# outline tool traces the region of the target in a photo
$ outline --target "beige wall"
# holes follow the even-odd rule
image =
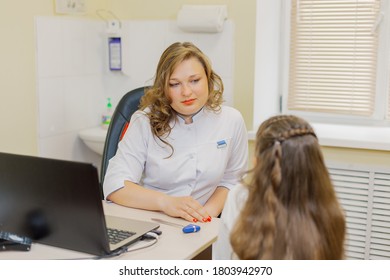
[[[384,151],[357,149],[348,149],[329,147],[323,147],[323,151],[326,159],[330,161],[339,161],[345,164],[349,164],[368,165],[374,167],[386,167],[386,169],[390,169],[390,151]]]
[[[0,10],[0,32],[1,36],[0,55],[1,66],[0,73],[0,151],[35,155],[38,151],[37,136],[37,105],[35,51],[34,16],[41,16],[54,15],[54,6],[55,0],[1,0],[2,7]],[[107,0],[87,0],[88,10],[86,17],[96,17],[94,10],[98,8],[106,8]]]
[[[350,164],[365,165],[375,167],[384,167],[390,169],[390,152],[386,151],[369,150],[357,149],[352,149],[329,147],[322,147],[323,152],[324,156],[327,161],[338,162],[345,164]],[[253,157],[255,146],[255,142],[250,140],[249,145],[249,149],[250,157]],[[252,166],[252,160],[250,160],[250,166]]]
[[[0,60],[2,66],[0,72],[0,116],[1,120],[0,141],[0,151],[30,154],[37,154],[37,104],[35,58],[34,16],[55,15],[54,6],[55,0],[1,0],[3,7],[0,11],[0,34],[2,34],[0,50]],[[87,14],[82,17],[97,18],[95,11],[99,9],[109,9],[122,19],[175,19],[177,12],[183,4],[227,4],[229,17],[235,24],[235,65],[234,98],[235,105],[242,113],[246,122],[248,129],[252,129],[253,101],[254,70],[255,26],[255,12],[256,0],[198,0],[194,1],[182,0],[86,0]],[[385,165],[390,167],[390,152],[333,148],[324,146],[324,153],[327,159],[376,165]],[[253,141],[250,145],[251,155],[253,150]]]

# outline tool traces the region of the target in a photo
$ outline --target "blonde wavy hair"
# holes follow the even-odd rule
[[[336,196],[316,135],[310,125],[304,120],[295,116],[283,115],[270,118],[261,125],[257,131],[255,152],[256,164],[250,172],[251,176],[246,185],[249,191],[248,199],[231,234],[230,240],[234,251],[240,259],[344,259],[345,218]]]
[[[141,110],[149,108],[147,114],[149,118],[153,135],[157,137],[163,142],[171,147],[173,152],[172,146],[164,140],[170,133],[172,128],[170,125],[171,120],[176,119],[177,113],[172,109],[170,105],[172,101],[168,95],[169,87],[169,80],[176,67],[182,62],[191,58],[196,58],[203,66],[208,82],[209,96],[205,108],[218,112],[223,101],[222,97],[224,89],[223,82],[219,75],[215,73],[207,56],[197,47],[193,43],[187,42],[176,42],[171,45],[165,50],[161,56],[155,73],[154,84],[145,91],[145,95],[141,98],[140,105]]]

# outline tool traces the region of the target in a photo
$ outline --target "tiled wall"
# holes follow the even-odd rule
[[[175,21],[122,21],[123,72],[113,72],[109,71],[108,63],[106,29],[105,22],[100,21],[54,17],[36,17],[36,46],[38,107],[39,115],[38,123],[39,139],[39,156],[90,162],[94,163],[99,169],[101,157],[87,148],[78,136],[78,132],[83,129],[99,125],[101,114],[105,108],[106,98],[111,96],[114,107],[125,93],[137,87],[151,84],[158,60],[163,50],[171,43],[177,41],[192,41],[202,49],[211,59],[214,69],[224,79],[226,104],[233,105],[233,70],[234,66],[233,25],[231,21],[226,21],[224,32],[212,34],[184,33],[176,27]]]

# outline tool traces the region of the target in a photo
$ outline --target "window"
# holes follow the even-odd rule
[[[283,8],[290,16],[289,22],[285,25],[288,41],[285,45],[288,49],[288,60],[285,65],[289,67],[287,90],[284,92],[286,101],[282,110],[296,113],[301,112],[311,112],[310,117],[318,116],[349,119],[359,122],[363,120],[385,120],[388,114],[387,97],[389,93],[388,88],[388,80],[382,79],[378,73],[388,73],[388,64],[379,61],[389,61],[387,52],[381,51],[386,45],[389,34],[384,17],[386,0],[292,0]]]
[[[390,0],[257,0],[255,92],[254,97],[254,132],[263,120],[273,115],[283,113],[295,114],[305,118],[312,123],[319,137],[321,144],[329,146],[390,150],[390,18],[384,15],[390,15]]]

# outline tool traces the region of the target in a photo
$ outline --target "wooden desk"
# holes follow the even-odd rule
[[[201,226],[201,230],[197,233],[185,234],[179,228],[163,224],[161,224],[159,229],[163,232],[157,243],[150,247],[126,253],[113,259],[120,259],[151,260],[166,259],[171,260],[192,259],[206,250],[210,250],[212,243],[216,242],[220,220],[215,217],[210,223],[197,223]],[[77,259],[90,258],[95,257],[88,254],[41,244],[34,243],[29,252],[9,251],[0,252],[0,259],[36,259],[40,260],[51,259]],[[151,221],[151,218],[157,218],[176,223],[187,224],[185,220],[170,217],[162,213],[129,208],[111,203],[103,202],[104,210],[107,215],[126,217],[139,220]],[[129,246],[129,250],[144,246],[148,241],[139,241]]]

